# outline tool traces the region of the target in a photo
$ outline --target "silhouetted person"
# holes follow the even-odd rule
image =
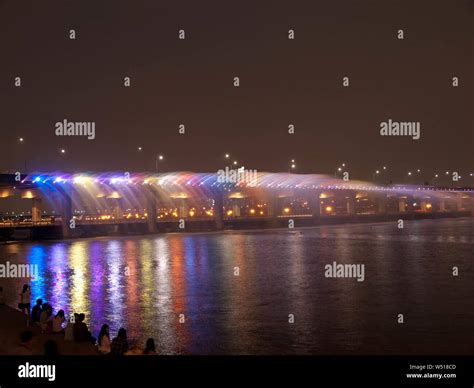
[[[67,341],[74,341],[74,325],[77,320],[78,316],[77,312],[76,314],[75,312],[73,317],[70,317],[70,319],[65,329],[65,333],[64,340]]]
[[[30,320],[31,294],[31,290],[29,285],[28,284],[24,284],[22,291],[20,295],[20,304],[19,302],[18,307],[26,316],[26,323],[28,327],[29,325]]]
[[[143,354],[146,355],[155,355],[157,354],[156,351],[155,343],[153,338],[149,338],[146,342],[145,349],[143,350]]]
[[[84,321],[86,315],[82,313],[78,315],[78,316],[73,328],[74,332],[74,340],[77,342],[90,342],[94,344],[96,341],[89,331],[87,326]]]
[[[52,325],[52,329],[53,333],[60,333],[64,332],[62,325],[64,323],[65,319],[65,315],[63,310],[59,310],[55,317],[53,318]]]
[[[124,328],[120,328],[118,332],[118,336],[114,338],[111,345],[111,354],[114,355],[122,355],[127,351],[129,346],[128,344],[126,331]]]
[[[43,303],[42,299],[37,299],[36,301],[36,305],[33,307],[31,315],[32,317],[32,321],[36,323],[38,323],[40,322],[40,318],[42,311],[42,307]]]
[[[101,329],[98,338],[98,349],[101,353],[105,354],[109,354],[111,351],[111,344],[109,330],[109,326],[106,324],[104,324]]]
[[[43,333],[47,333],[52,331],[53,323],[53,319],[52,306],[46,303],[44,304],[43,305],[43,310],[40,316],[40,326]]]

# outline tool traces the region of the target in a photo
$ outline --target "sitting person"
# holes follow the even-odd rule
[[[36,323],[37,324],[39,324],[40,320],[41,312],[42,314],[43,309],[42,307],[43,303],[42,299],[37,299],[36,301],[36,305],[33,307],[31,315],[32,315],[32,321]]]
[[[109,326],[106,324],[104,324],[101,329],[98,338],[98,350],[103,354],[109,354],[111,351],[111,346],[109,330]]]
[[[78,315],[76,312],[73,317],[72,315],[65,329],[65,335],[64,340],[67,341],[74,341],[74,325],[77,319]]]
[[[47,304],[43,304],[43,310],[40,316],[40,326],[43,333],[52,331],[53,319],[52,309],[51,305]]]
[[[157,354],[154,340],[153,338],[149,338],[146,342],[146,345],[144,351],[143,349],[143,354],[146,355],[155,355]]]
[[[117,337],[113,339],[111,346],[111,354],[114,355],[122,355],[126,352],[128,351],[129,344],[128,346],[128,344],[126,331],[124,328],[120,328]]]
[[[63,333],[64,331],[62,324],[64,323],[65,319],[65,315],[63,310],[59,310],[55,317],[53,319],[52,325],[52,329],[53,333]]]
[[[96,340],[91,334],[87,326],[84,321],[85,319],[85,314],[81,313],[82,314],[79,314],[73,328],[74,334],[74,340],[77,342],[90,342],[94,344],[95,344]]]

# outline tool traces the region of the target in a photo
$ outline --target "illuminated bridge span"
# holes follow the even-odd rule
[[[117,232],[130,230],[133,226],[135,232],[152,232],[171,230],[201,230],[240,227],[286,226],[291,218],[296,226],[342,221],[423,217],[434,217],[446,215],[474,215],[474,188],[450,188],[404,185],[383,186],[361,181],[345,181],[324,175],[310,175],[279,173],[257,173],[251,176],[229,174],[177,172],[160,174],[132,173],[69,174],[61,173],[37,173],[22,177],[11,174],[0,175],[0,209],[5,208],[5,202],[15,197],[31,200],[31,210],[21,217],[4,211],[0,223],[0,228],[14,229],[23,228],[55,228],[65,237],[84,235],[86,228],[105,226],[99,233],[110,233],[111,227]]]

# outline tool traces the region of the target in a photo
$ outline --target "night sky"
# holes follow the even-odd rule
[[[473,159],[473,28],[474,2],[465,0],[435,1],[254,1],[40,1],[0,1],[0,91],[1,133],[0,172],[23,170],[26,161],[27,170],[99,171],[108,170],[142,171],[154,169],[157,153],[166,156],[159,170],[215,171],[225,165],[224,153],[228,152],[245,167],[265,171],[288,171],[289,159],[296,159],[298,173],[333,173],[340,163],[346,162],[352,178],[369,179],[375,169],[388,165],[394,180],[402,180],[408,170],[419,168],[425,173],[458,170],[462,173],[474,172]],[[379,136],[380,122],[390,119],[401,121],[420,121],[421,139]],[[96,122],[96,139],[56,137],[54,124],[63,120]],[[186,135],[178,135],[178,127],[181,123],[186,125]],[[131,88],[124,87],[122,79],[131,76]],[[288,135],[288,124],[295,124],[295,135]],[[69,29],[76,29],[76,40],[69,39]],[[178,40],[179,29],[185,30],[186,40]],[[288,29],[295,30],[295,40],[288,40]],[[240,77],[240,88],[233,87],[234,76]],[[350,76],[350,87],[343,87],[342,79]],[[404,40],[397,39],[398,29],[404,29]],[[459,77],[459,87],[452,87],[453,76]],[[14,79],[21,76],[22,87],[15,87]]]

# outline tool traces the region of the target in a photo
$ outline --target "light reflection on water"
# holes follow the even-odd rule
[[[87,321],[95,335],[103,323],[109,323],[113,336],[121,326],[127,328],[130,337],[142,343],[149,337],[154,337],[161,352],[168,354],[182,353],[203,354],[287,354],[291,353],[334,354],[368,353],[389,354],[432,353],[472,353],[474,349],[473,257],[474,223],[472,219],[410,222],[400,232],[393,223],[332,226],[308,229],[121,237],[52,242],[7,244],[0,246],[0,260],[38,265],[40,277],[32,283],[32,299],[41,297],[57,310],[86,313]],[[325,279],[323,265],[334,262],[365,264],[365,280],[362,284],[352,279]],[[15,307],[22,283],[20,279],[1,279],[8,303]],[[407,322],[402,328],[394,320],[399,312],[404,312]],[[455,264],[462,275],[455,279],[450,272]],[[289,313],[295,315],[295,324],[288,324]],[[184,314],[185,324],[179,322],[180,314]],[[237,266],[240,276],[234,275]]]

